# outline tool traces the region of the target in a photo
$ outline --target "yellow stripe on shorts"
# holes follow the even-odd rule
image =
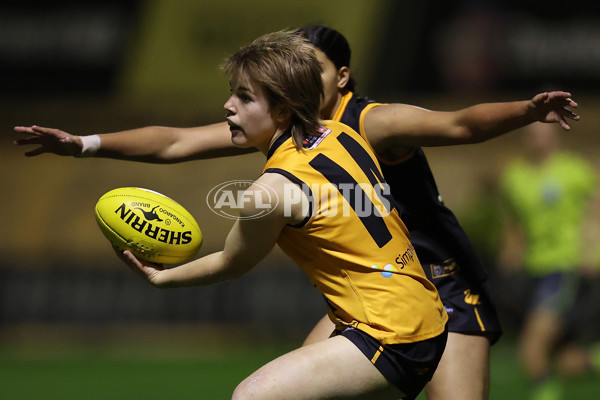
[[[482,321],[478,311],[477,308],[474,308],[474,311],[478,322],[480,326],[482,332],[485,332],[486,330],[484,325]]]
[[[371,360],[372,364],[375,364],[380,355],[383,351],[384,350],[382,346],[380,346]]]

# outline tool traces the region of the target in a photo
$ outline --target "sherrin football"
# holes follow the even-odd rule
[[[148,189],[133,187],[124,187],[111,190],[102,196],[98,201],[95,207],[96,220],[105,237],[114,245],[122,250],[129,250],[139,259],[154,263],[165,264],[174,264],[187,261],[194,257],[201,246],[203,239],[200,229],[195,219],[185,208],[175,201],[164,195]]]

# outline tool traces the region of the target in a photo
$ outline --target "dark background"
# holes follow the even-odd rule
[[[206,238],[201,255],[220,249],[231,222],[211,213],[204,198],[211,188],[227,180],[256,178],[264,160],[258,155],[169,166],[146,165],[99,159],[75,159],[44,155],[31,159],[23,157],[24,149],[13,146],[13,126],[35,124],[59,128],[75,134],[101,133],[149,125],[192,126],[221,120],[228,87],[217,67],[228,54],[265,32],[317,22],[327,24],[345,33],[353,49],[352,69],[359,83],[358,92],[378,100],[404,102],[437,109],[454,110],[477,102],[528,99],[545,88],[569,89],[581,104],[582,119],[565,138],[566,146],[587,156],[597,169],[600,68],[600,7],[595,2],[479,1],[323,1],[279,2],[266,0],[217,2],[184,0],[172,1],[3,1],[0,7],[0,122],[5,136],[0,145],[3,184],[0,277],[0,330],[9,339],[21,334],[11,328],[26,326],[103,326],[151,324],[220,324],[245,327],[265,326],[284,336],[302,337],[326,310],[320,296],[296,268],[277,250],[245,278],[213,287],[158,292],[124,269],[95,225],[92,209],[98,197],[112,188],[129,185],[147,187],[176,198],[196,216]],[[504,163],[519,151],[518,131],[484,144],[427,150],[443,196],[471,233],[493,275],[497,226],[478,214]],[[508,295],[498,279],[494,288],[504,299]],[[502,312],[510,328],[513,320],[510,309]]]

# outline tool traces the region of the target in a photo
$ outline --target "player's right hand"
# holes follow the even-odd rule
[[[39,155],[45,153],[51,153],[63,156],[76,156],[81,154],[82,148],[82,143],[80,137],[57,129],[42,127],[35,125],[29,127],[21,126],[14,127],[15,132],[29,134],[30,136],[24,138],[20,138],[14,141],[14,145],[38,145],[40,146],[25,153],[25,156],[30,157]]]
[[[131,251],[127,250],[123,251],[117,247],[113,245],[113,250],[117,255],[130,269],[136,273],[141,276],[151,284],[157,287],[157,278],[160,273],[164,268],[161,264],[157,264],[144,261],[140,260],[135,257]]]

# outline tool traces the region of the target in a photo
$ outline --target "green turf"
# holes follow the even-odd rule
[[[143,355],[137,357],[129,355],[132,359],[123,359],[112,354],[102,355],[95,351],[70,352],[62,358],[43,359],[26,357],[21,359],[10,356],[0,356],[0,398],[12,399],[33,400],[35,399],[88,400],[102,399],[123,400],[141,399],[148,400],[182,399],[209,400],[228,399],[237,384],[258,367],[284,351],[261,347],[257,349],[237,349],[232,351],[222,350],[220,355],[215,353],[215,349],[211,349],[207,357],[191,360],[186,357],[182,359],[153,359]]]
[[[0,398],[30,400],[40,399],[81,400],[109,399],[113,400],[128,399],[155,400],[176,399],[213,400],[228,399],[238,382],[261,365],[293,347],[282,345],[272,346],[260,345],[245,347],[238,344],[234,346],[209,346],[188,351],[176,344],[148,347],[142,346],[109,346],[77,345],[47,346],[42,343],[17,350],[8,347],[0,348]],[[527,399],[527,382],[517,361],[513,344],[501,341],[492,351],[492,374],[491,399]],[[594,398],[600,391],[600,379],[589,377],[563,380],[568,398]],[[422,394],[418,400],[426,398]]]

